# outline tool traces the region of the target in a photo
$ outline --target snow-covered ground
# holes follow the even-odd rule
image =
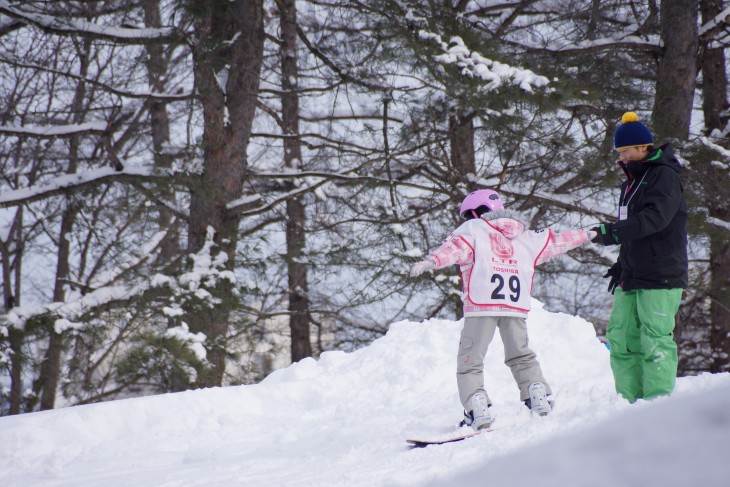
[[[536,301],[529,322],[531,343],[556,394],[556,410],[546,418],[532,417],[518,399],[518,391],[503,360],[502,342],[496,337],[486,359],[487,385],[497,416],[494,431],[457,443],[410,450],[404,440],[412,436],[437,435],[453,430],[461,415],[454,375],[454,363],[461,323],[435,319],[423,323],[401,322],[393,324],[385,337],[354,353],[330,352],[317,361],[308,359],[278,371],[257,385],[192,391],[0,418],[0,487],[61,486],[86,487],[281,486],[343,486],[470,485],[563,487],[656,485],[717,487],[730,485],[726,443],[730,436],[730,373],[678,379],[677,390],[671,397],[630,405],[615,395],[606,349],[595,336],[592,325],[578,317],[547,312]]]

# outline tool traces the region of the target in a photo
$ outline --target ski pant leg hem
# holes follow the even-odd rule
[[[491,402],[484,384],[484,359],[497,327],[497,317],[486,316],[466,317],[462,330],[457,357],[457,369],[456,374],[460,400],[465,410],[470,410],[470,398],[478,392],[482,392],[487,396],[487,400]]]
[[[529,385],[538,382],[545,384],[547,394],[553,394],[550,386],[545,379],[536,354],[529,346],[529,340],[526,319],[519,317],[501,317],[499,321],[499,332],[505,349],[505,364],[509,367],[520,392],[520,400],[524,401],[529,398]]]

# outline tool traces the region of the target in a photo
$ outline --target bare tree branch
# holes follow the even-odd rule
[[[178,30],[172,27],[158,28],[138,28],[107,26],[101,25],[83,20],[75,20],[43,14],[27,12],[12,6],[8,1],[0,0],[0,13],[19,20],[27,24],[35,26],[47,32],[64,35],[78,34],[111,40],[116,42],[128,44],[144,44],[150,42],[167,42],[177,38],[181,35]]]

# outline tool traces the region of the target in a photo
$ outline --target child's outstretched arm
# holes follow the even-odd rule
[[[440,247],[432,252],[425,260],[418,262],[412,266],[410,273],[411,277],[415,277],[424,272],[434,269],[440,269],[455,264],[463,265],[472,261],[473,248],[464,238],[452,234],[448,238]]]
[[[595,232],[579,229],[577,230],[569,230],[557,233],[550,231],[550,235],[547,246],[536,262],[536,266],[563,254],[589,241],[595,236]]]

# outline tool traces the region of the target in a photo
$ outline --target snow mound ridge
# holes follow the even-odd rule
[[[674,396],[632,406],[614,394],[607,350],[595,335],[592,325],[579,317],[548,312],[535,300],[528,322],[530,342],[555,393],[556,408],[547,418],[533,418],[519,400],[518,390],[504,361],[502,341],[495,337],[486,360],[486,379],[496,416],[495,431],[454,444],[409,451],[405,438],[447,433],[455,428],[462,415],[456,387],[454,364],[462,322],[434,319],[420,323],[404,321],[392,324],[387,334],[364,348],[351,353],[329,352],[275,372],[259,384],[182,392],[0,418],[0,484],[4,487],[64,486],[75,487],[280,486],[388,486],[455,485],[454,476],[483,479],[500,465],[500,475],[515,476],[523,458],[539,458],[547,451],[556,452],[519,478],[510,478],[510,485],[533,485],[539,470],[543,487],[570,485],[608,485],[595,482],[597,474],[590,466],[603,457],[607,469],[622,460],[621,451],[643,456],[635,461],[661,476],[665,463],[695,469],[694,449],[704,437],[715,450],[701,449],[704,461],[723,466],[725,452],[715,441],[729,432],[730,374],[710,374],[680,379]],[[688,436],[690,449],[664,449],[656,442],[641,446],[650,436],[667,445],[677,445]],[[717,469],[707,467],[703,485],[725,485],[713,476]],[[655,412],[673,423],[673,427],[639,416]],[[574,467],[560,468],[558,451],[571,456]],[[635,477],[612,476],[613,485],[629,485]],[[671,478],[659,477],[652,485],[680,485]],[[686,417],[686,427],[674,428]]]

